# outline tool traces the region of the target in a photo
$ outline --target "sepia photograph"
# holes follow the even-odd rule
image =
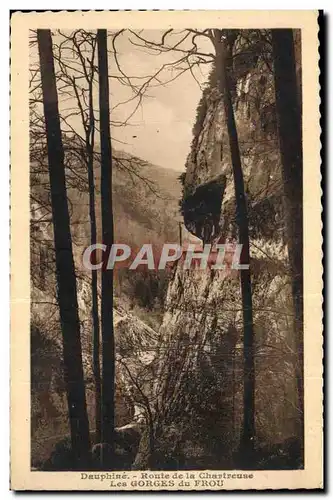
[[[318,314],[311,340],[320,348],[315,363],[318,401],[313,407],[320,427],[312,427],[321,458],[321,366],[322,322],[305,277],[306,249],[305,231],[312,230],[304,214],[306,203],[305,169],[311,169],[320,189],[320,163],[305,164],[304,133],[310,118],[304,102],[304,31],[297,23],[297,13],[286,26],[272,24],[241,28],[224,21],[222,11],[217,22],[205,25],[184,21],[164,27],[107,27],[102,23],[79,28],[55,23],[28,26],[27,176],[29,271],[29,318],[27,324],[28,385],[29,453],[30,473],[74,472],[83,489],[94,489],[92,481],[99,481],[105,489],[224,489],[228,479],[241,480],[244,489],[259,471],[304,471],[312,449],[306,446],[307,424],[305,386],[312,375],[305,371],[305,297],[310,296],[310,315]],[[319,149],[319,108],[312,118],[315,131],[312,144]],[[316,194],[315,225],[320,218],[320,196]],[[311,12],[314,27],[318,13]],[[322,239],[318,224],[315,235]]]

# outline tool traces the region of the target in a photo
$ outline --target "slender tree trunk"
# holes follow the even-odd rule
[[[148,431],[149,451],[148,464],[150,469],[154,469],[155,465],[155,440],[154,425],[154,421],[152,415],[152,413],[149,407],[149,401],[147,402],[148,420]]]
[[[292,291],[294,307],[294,327],[297,346],[297,363],[296,374],[299,410],[300,414],[299,423],[299,435],[303,449],[304,429],[304,397],[303,390],[304,386],[303,369],[303,214],[302,210],[303,196],[302,157],[302,139],[300,102],[298,95],[293,35],[292,29],[274,29],[272,33],[276,104],[277,120],[285,197],[286,227],[290,268],[292,280]]]
[[[101,443],[101,384],[100,361],[100,336],[99,319],[98,296],[98,285],[97,270],[91,270],[91,280],[92,302],[91,308],[93,331],[93,369],[95,385],[95,414],[96,436],[96,441]],[[90,214],[91,245],[95,245],[97,241],[96,214],[95,211],[95,191],[94,182],[93,159],[93,146],[89,145],[88,162],[88,174],[89,196],[89,216]]]
[[[101,443],[101,420],[102,416],[101,409],[101,394],[100,351],[100,335],[99,318],[98,295],[98,279],[97,270],[91,270],[91,280],[92,302],[91,310],[93,329],[93,369],[95,385],[95,416],[96,438],[97,443]],[[94,160],[95,128],[95,121],[93,99],[93,72],[89,81],[89,127],[86,131],[86,144],[88,155],[87,167],[88,173],[89,199],[89,211],[90,223],[91,245],[97,244],[97,230],[95,204]]]
[[[65,179],[64,156],[61,133],[51,36],[50,30],[38,30],[37,33],[43,96],[43,101],[46,130],[49,169],[56,263],[56,275],[58,291],[58,299],[63,340],[64,371],[67,394],[71,434],[72,447],[76,460],[75,467],[87,465],[89,459],[90,449],[89,423],[87,413],[82,359],[75,270],[74,265]]]
[[[94,105],[93,96],[93,86],[95,71],[95,53],[97,42],[97,37],[92,47],[91,61],[89,61],[89,68],[86,67],[86,61],[79,47],[77,45],[78,55],[81,62],[84,76],[88,84],[89,112],[89,120],[87,120],[84,110],[85,99],[83,93],[79,91],[75,78],[70,78],[77,102],[81,117],[82,125],[85,131],[85,141],[86,153],[83,158],[87,164],[89,199],[90,237],[90,244],[93,245],[97,243],[97,231],[95,207],[94,159],[95,125]],[[97,443],[101,443],[101,385],[100,362],[100,331],[99,318],[98,295],[98,277],[97,270],[91,270],[91,291],[92,295],[91,312],[92,321],[93,369],[95,388],[95,425],[96,439]]]
[[[237,130],[228,82],[227,65],[227,55],[222,36],[222,31],[215,29],[216,59],[220,89],[223,96],[224,109],[226,117],[233,173],[235,189],[236,205],[236,218],[239,230],[239,243],[243,245],[242,252],[242,264],[250,264],[249,236],[247,207],[245,193]],[[254,358],[254,336],[251,279],[250,269],[244,269],[240,270],[243,317],[244,339],[244,379],[243,402],[243,426],[241,439],[240,450],[244,455],[244,461],[251,457],[254,445],[255,427],[255,381]]]
[[[107,31],[103,29],[97,32],[98,53],[99,81],[100,132],[101,152],[101,193],[102,215],[102,229],[103,243],[110,249],[113,242],[112,183],[112,156],[110,128],[109,89],[107,43]],[[104,268],[102,274],[102,305],[101,315],[102,337],[102,440],[113,447],[114,425],[115,371],[115,353],[113,323],[113,270]]]

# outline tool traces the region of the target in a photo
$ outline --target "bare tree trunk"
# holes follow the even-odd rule
[[[95,385],[95,414],[96,436],[96,441],[101,443],[101,384],[100,361],[100,336],[99,319],[98,296],[98,289],[97,270],[93,269],[91,273],[92,304],[91,309],[93,329],[93,369]],[[93,145],[89,145],[88,154],[88,174],[89,196],[89,209],[91,238],[91,245],[95,245],[97,241],[96,214],[95,211],[95,190],[94,181],[93,158]]]
[[[155,439],[154,426],[154,422],[151,410],[150,409],[149,401],[147,401],[147,409],[148,417],[147,421],[148,431],[149,451],[148,464],[150,469],[154,469],[155,465]]]
[[[88,104],[89,118],[87,119],[84,109],[86,104],[86,94],[78,81],[73,75],[72,77],[60,55],[58,61],[62,72],[72,86],[80,113],[82,125],[85,132],[85,149],[83,156],[85,162],[87,166],[88,180],[89,208],[90,230],[90,244],[95,245],[97,241],[97,229],[95,207],[94,161],[95,121],[93,94],[93,88],[94,76],[96,71],[95,62],[95,57],[97,42],[96,34],[93,41],[90,41],[92,50],[91,59],[86,58],[75,38],[76,34],[72,35],[72,41],[76,51],[76,55],[80,60],[82,67],[82,72],[88,85]],[[99,318],[98,295],[98,279],[97,270],[91,270],[91,291],[92,297],[91,306],[92,328],[92,342],[93,346],[92,351],[94,380],[95,384],[95,423],[96,439],[98,443],[101,442],[101,385],[100,362],[100,331]],[[77,135],[81,140],[81,135]]]
[[[101,398],[102,394],[101,389],[100,356],[100,335],[99,318],[98,295],[98,281],[97,270],[93,269],[91,273],[92,307],[91,308],[93,327],[93,367],[95,386],[95,413],[96,439],[97,443],[101,442],[101,420],[102,416],[101,411]],[[93,73],[94,56],[93,54],[91,63],[92,67],[92,73],[89,82],[89,127],[86,131],[86,143],[88,155],[88,160],[87,164],[88,174],[89,198],[89,209],[91,240],[91,245],[97,244],[97,227],[96,222],[95,199],[94,166],[95,121],[93,99]]]
[[[87,466],[90,453],[90,441],[84,382],[77,297],[76,279],[74,265],[67,198],[64,163],[64,154],[61,133],[51,36],[50,30],[38,30],[37,33],[45,119],[48,154],[49,172],[56,261],[56,275],[58,291],[58,299],[63,340],[64,371],[67,395],[71,434],[72,448],[77,462],[75,466]]]
[[[292,29],[274,29],[272,33],[276,105],[279,140],[285,197],[286,225],[290,270],[292,278],[292,291],[294,306],[294,327],[297,346],[297,355],[298,359],[296,373],[298,397],[298,403],[300,415],[299,422],[299,435],[303,449],[304,431],[304,397],[303,390],[304,386],[303,369],[303,213],[302,209],[303,197],[302,156],[302,139],[300,102],[298,95],[293,35]]]
[[[99,80],[100,135],[101,147],[101,193],[102,215],[102,230],[103,242],[110,250],[113,243],[112,183],[112,156],[110,128],[109,89],[107,43],[107,31],[103,29],[97,32],[98,52]],[[102,274],[102,306],[101,315],[102,337],[102,439],[113,448],[114,424],[115,370],[115,352],[113,322],[113,270],[104,268]]]
[[[223,96],[224,109],[227,122],[228,133],[235,189],[236,205],[236,219],[239,230],[239,243],[243,245],[242,254],[242,264],[250,264],[249,236],[247,207],[245,193],[237,130],[232,104],[228,81],[227,66],[227,56],[226,49],[222,30],[215,30],[216,60],[220,90]],[[254,358],[254,336],[251,279],[250,269],[244,269],[240,270],[243,315],[244,341],[244,380],[243,403],[243,426],[240,449],[246,462],[246,455],[250,458],[253,451],[255,431],[255,381]]]

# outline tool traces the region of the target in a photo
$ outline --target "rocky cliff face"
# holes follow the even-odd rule
[[[276,129],[273,76],[269,63],[263,56],[257,56],[241,69],[240,56],[235,56],[232,71],[234,85],[232,93],[248,203],[251,247],[251,270],[253,289],[254,323],[256,342],[256,420],[258,440],[270,444],[293,435],[296,416],[295,406],[296,398],[293,367],[295,350],[291,326],[292,308],[283,225],[283,203],[280,162]],[[228,457],[238,445],[242,418],[242,311],[238,271],[184,270],[180,259],[169,286],[161,334],[164,340],[161,358],[159,385],[163,387],[160,398],[160,405],[165,437],[172,428],[172,442],[177,441],[189,456],[193,454],[195,464],[208,453],[212,454],[210,464],[214,465],[218,456]],[[205,242],[220,242],[237,241],[237,232],[233,177],[225,117],[220,94],[215,85],[216,79],[213,71],[208,88],[204,90],[198,109],[198,118],[194,128],[194,136],[183,179],[183,199],[181,205],[186,228]],[[205,191],[213,182],[220,196],[218,210],[208,212],[202,218],[202,206],[208,206]],[[235,51],[245,50],[245,42],[240,39],[235,46]]]

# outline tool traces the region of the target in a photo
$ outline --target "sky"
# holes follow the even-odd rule
[[[112,133],[114,137],[128,143],[121,148],[128,152],[143,158],[154,164],[179,171],[184,170],[186,158],[188,154],[192,137],[192,131],[197,105],[203,92],[190,72],[186,72],[174,81],[165,85],[149,89],[148,93],[149,97],[145,97],[142,105],[132,119],[129,126],[114,129]],[[131,65],[132,72],[135,70],[150,75],[164,64],[179,58],[179,54],[150,55],[135,47],[129,45],[123,37],[123,55],[121,59],[127,71]],[[201,85],[206,81],[208,68],[206,64],[202,71],[196,71],[195,76]],[[120,119],[126,117],[130,106],[122,106],[119,110]],[[170,71],[163,73],[162,82],[172,78],[176,74]],[[118,85],[114,91],[114,99],[118,99],[121,90]],[[145,35],[151,39],[162,37],[160,33],[153,35],[149,32]]]
[[[189,70],[184,73],[172,82],[164,83],[179,74],[170,66],[166,67],[160,75],[160,82],[149,88],[136,112],[126,126],[111,126],[112,145],[115,149],[124,151],[148,161],[153,164],[183,172],[192,139],[192,129],[195,117],[196,109],[202,93],[202,86],[206,81],[210,67],[208,63],[195,68],[193,77]],[[138,41],[126,31],[117,38],[115,47],[118,55],[118,62],[123,72],[131,77],[132,82],[137,83],[145,81],[143,77],[154,74],[162,65],[170,63],[182,57],[182,53],[173,52],[156,55],[134,45],[130,41]],[[124,122],[138,103],[137,99],[125,104],[120,104],[134,95],[128,85],[122,85],[116,77],[120,75],[114,56],[111,52],[109,58],[110,91],[111,109],[111,121]],[[59,93],[59,108],[61,112],[76,106],[74,97],[64,99]],[[141,35],[151,40],[160,40],[163,32],[155,30],[144,30]],[[211,42],[203,37],[198,37],[196,41],[200,50],[212,51],[210,47],[204,45]],[[69,121],[72,127],[81,132],[82,128],[79,116],[72,116]],[[37,47],[33,46],[31,50],[31,66],[38,64],[38,56]],[[67,60],[75,66],[79,62],[74,60],[72,52],[67,51]],[[58,44],[62,40],[61,35],[53,32],[53,44]],[[176,32],[169,37],[170,42],[180,39],[180,32]],[[94,90],[94,97],[97,110],[98,98],[98,85]],[[108,49],[112,52],[114,48],[109,37],[108,42]],[[142,77],[141,81],[132,77]],[[187,47],[187,42],[181,46]]]

